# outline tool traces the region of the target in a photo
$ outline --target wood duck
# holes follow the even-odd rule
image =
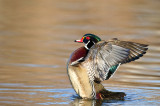
[[[105,90],[104,86],[101,83],[102,81],[107,80],[112,76],[121,64],[127,63],[138,59],[143,56],[146,52],[148,48],[146,47],[149,45],[132,42],[126,41],[121,41],[116,38],[114,38],[108,41],[101,40],[99,37],[93,34],[86,34],[79,40],[75,40],[75,42],[82,43],[86,44],[85,45],[85,46],[79,48],[72,53],[68,61],[67,66],[67,70],[69,78],[74,89],[79,96],[84,99],[103,99],[107,97],[108,96],[112,96],[110,92],[110,91]]]

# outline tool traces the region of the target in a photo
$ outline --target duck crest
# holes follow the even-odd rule
[[[102,40],[100,39],[102,38],[100,38],[97,36],[93,34],[89,33],[87,34],[85,34],[84,37],[88,37],[87,36],[94,38],[97,42]]]

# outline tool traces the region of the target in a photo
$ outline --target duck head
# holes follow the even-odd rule
[[[88,50],[96,43],[102,40],[97,36],[93,34],[89,34],[91,33],[83,35],[83,37],[79,40],[75,40],[75,42],[82,43],[86,44],[85,45],[85,48]]]

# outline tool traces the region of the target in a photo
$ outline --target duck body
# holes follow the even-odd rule
[[[88,75],[87,70],[81,65],[76,66],[78,67],[70,66],[69,67],[70,69],[68,70],[68,74],[70,77],[71,82],[73,87],[78,95],[83,98],[92,98],[92,85],[90,84]],[[81,70],[79,71],[76,70]]]
[[[102,84],[100,83],[91,82],[88,75],[89,74],[87,68],[88,70],[88,62],[83,61],[83,58],[81,61],[80,59],[87,56],[89,51],[84,47],[81,47],[79,48],[72,53],[68,61],[69,62],[67,66],[68,66],[67,69],[68,69],[67,72],[70,79],[72,85],[77,94],[84,99],[91,99],[100,98],[99,91],[105,90]],[[81,62],[81,64],[77,64],[80,62]],[[95,93],[93,92],[97,92],[97,94]],[[78,60],[80,61],[77,61]],[[95,90],[97,91],[94,91]]]
[[[76,92],[80,97],[85,98],[92,98],[91,93],[92,95],[92,87],[89,81],[88,72],[87,74],[87,69],[85,68],[83,62],[82,64],[76,64],[78,62],[76,60],[80,59],[81,58],[86,56],[88,51],[87,50],[85,47],[82,47],[73,52],[69,60],[69,64],[72,64],[70,65],[68,65],[68,74],[73,87]],[[77,65],[72,65],[74,64],[75,64]]]
[[[84,46],[79,48],[72,53],[68,61],[67,66],[67,72],[72,85],[77,94],[84,99],[100,99],[107,98],[107,95],[108,96],[112,97],[111,92],[107,91],[101,83],[102,81],[107,80],[112,76],[121,64],[127,63],[135,60],[143,56],[148,48],[146,48],[148,45],[131,42],[125,41],[121,41],[117,39],[113,39],[108,41],[104,41],[99,38],[98,36],[91,34],[85,34],[82,38],[81,40],[76,40],[76,42],[83,43],[86,45]],[[116,93],[112,94],[115,95],[115,94]],[[125,96],[125,94],[122,95]]]

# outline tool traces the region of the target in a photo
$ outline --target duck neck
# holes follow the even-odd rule
[[[90,40],[85,44],[85,48],[88,50],[96,43]]]

